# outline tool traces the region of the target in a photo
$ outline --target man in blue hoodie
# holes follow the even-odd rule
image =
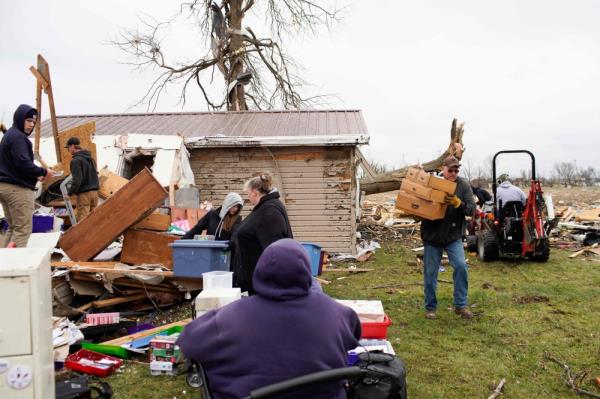
[[[34,207],[34,191],[37,181],[45,178],[54,176],[55,172],[51,169],[42,168],[34,164],[32,144],[28,137],[32,132],[37,120],[37,112],[32,106],[21,104],[14,113],[12,127],[4,134],[0,143],[0,202],[9,225],[8,231],[0,241],[0,249],[5,247],[13,241],[17,247],[26,247],[32,229],[32,218]]]
[[[352,309],[339,304],[326,295],[311,290],[312,280],[308,255],[302,246],[292,239],[282,239],[268,246],[260,257],[253,275],[253,284],[255,295],[237,301],[217,310],[210,311],[186,326],[177,343],[187,357],[199,362],[205,370],[213,399],[240,398],[247,396],[254,389],[314,372],[347,366],[347,351],[356,347],[361,334],[359,318]],[[342,381],[321,384],[296,391],[284,398],[339,399],[346,398]]]

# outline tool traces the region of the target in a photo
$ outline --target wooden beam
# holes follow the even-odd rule
[[[41,87],[45,90],[49,85],[47,81],[42,75],[35,67],[31,66],[30,66],[29,70],[30,70],[36,79],[37,83],[39,83]]]
[[[101,308],[106,307],[113,306],[124,303],[133,302],[147,298],[145,293],[140,293],[140,294],[118,297],[103,300],[93,301],[92,304],[92,308]]]
[[[74,266],[71,270],[88,273],[105,273],[125,275],[127,274],[138,275],[162,276],[167,277],[173,277],[173,271],[163,271],[141,270],[117,269],[105,267],[82,267]]]
[[[55,261],[51,261],[51,267],[73,268],[78,267],[82,267],[105,268],[113,268],[120,262],[81,262],[69,261],[65,262]]]
[[[168,329],[175,326],[184,326],[193,321],[189,318],[187,319],[175,322],[137,333],[125,336],[108,341],[102,342],[102,344],[107,345],[117,345],[119,346],[135,340],[155,334]]]
[[[129,227],[153,211],[166,198],[167,193],[146,167],[123,187],[99,206],[86,218],[76,225],[70,228],[59,240],[59,247],[63,249],[70,258],[75,261],[88,261],[102,251]]]

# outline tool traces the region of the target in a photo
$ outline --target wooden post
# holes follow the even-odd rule
[[[42,85],[40,81],[36,79],[36,109],[38,114],[37,116],[38,120],[35,126],[35,143],[34,152],[37,159],[41,158],[39,151],[40,147],[41,131],[41,126],[42,120],[41,122],[42,110],[42,98],[41,100],[42,92]]]
[[[58,127],[57,122],[54,102],[53,95],[52,86],[50,78],[49,66],[45,59],[38,53],[38,62],[37,69],[40,74],[44,79],[47,85],[45,91],[48,97],[49,108],[52,128],[55,146],[56,155],[57,159],[57,163],[62,163],[58,133]]]

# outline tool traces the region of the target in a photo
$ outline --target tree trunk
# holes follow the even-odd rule
[[[236,80],[238,76],[244,71],[244,62],[245,54],[243,41],[241,36],[235,33],[230,33],[234,31],[240,32],[243,18],[242,7],[242,0],[230,0],[229,5],[228,25],[230,29],[229,34],[231,35],[230,48],[232,56],[230,62],[229,75],[225,77],[228,85],[232,82]],[[238,83],[232,91],[228,93],[228,110],[237,111],[248,109],[245,99],[245,90],[244,85]]]
[[[410,166],[389,172],[383,173],[376,176],[372,179],[366,178],[361,179],[360,184],[361,189],[366,195],[398,190],[402,180]],[[455,118],[452,123],[450,144],[444,153],[434,160],[418,165],[411,166],[420,166],[427,171],[430,172],[441,170],[443,160],[449,155],[453,155],[460,160],[464,151],[462,143],[462,139],[464,132],[464,123],[458,124]]]

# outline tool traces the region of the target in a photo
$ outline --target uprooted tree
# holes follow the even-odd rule
[[[210,110],[246,110],[250,108],[263,109],[281,108],[286,109],[308,108],[318,103],[322,96],[304,97],[299,91],[305,83],[300,75],[298,64],[280,48],[282,40],[286,35],[295,35],[303,32],[314,33],[320,25],[328,25],[338,19],[338,9],[325,7],[308,0],[222,0],[220,6],[211,0],[196,0],[182,3],[176,16],[165,22],[143,20],[144,30],[125,30],[120,33],[120,38],[111,42],[133,58],[132,65],[141,70],[153,67],[160,72],[137,105],[146,105],[149,110],[155,108],[162,94],[169,85],[182,83],[180,100],[185,104],[189,83],[198,85]],[[161,44],[161,38],[172,24],[178,23],[181,18],[194,18],[203,39],[210,39],[210,48],[201,49],[194,61],[184,62],[171,59]],[[264,22],[269,29],[272,37],[259,37],[251,27],[243,27],[245,18],[251,10],[257,15],[264,15]],[[214,80],[215,69],[223,78]],[[215,95],[215,85],[220,88]]]
[[[364,191],[366,195],[398,190],[402,180],[406,176],[409,166],[407,167],[380,174],[369,178],[363,178],[360,183],[361,191]],[[440,170],[444,159],[451,154],[460,160],[464,151],[462,140],[464,132],[464,123],[458,123],[455,118],[452,123],[450,138],[450,142],[446,150],[440,156],[433,160],[420,164],[422,168],[429,172]]]

